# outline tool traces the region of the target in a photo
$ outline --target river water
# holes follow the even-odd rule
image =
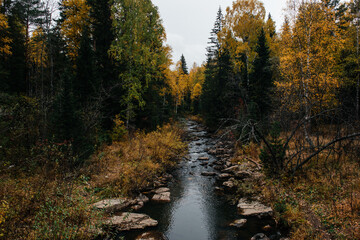
[[[231,205],[225,201],[225,197],[219,194],[215,190],[216,183],[214,177],[201,176],[201,172],[218,172],[211,167],[199,165],[204,161],[197,160],[200,157],[208,157],[210,163],[217,160],[215,157],[207,153],[207,149],[211,148],[215,144],[214,140],[208,137],[208,133],[199,126],[195,121],[185,121],[185,127],[191,140],[189,143],[189,157],[181,162],[176,170],[172,174],[175,178],[169,185],[171,192],[171,203],[147,203],[139,212],[147,214],[152,218],[158,220],[159,224],[157,227],[145,230],[161,232],[170,240],[214,240],[241,239],[248,240],[257,233],[262,232],[262,227],[268,224],[274,225],[272,221],[262,220],[255,218],[248,218],[248,221],[244,227],[239,229],[228,225],[235,220],[242,218],[238,213],[236,206]],[[133,239],[142,232],[140,231],[134,231],[126,234],[124,239],[129,240]]]

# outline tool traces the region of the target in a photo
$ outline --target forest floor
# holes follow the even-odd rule
[[[98,226],[102,225],[105,218],[104,213],[91,207],[93,203],[106,198],[131,197],[143,189],[156,187],[164,172],[174,167],[186,152],[186,145],[182,140],[183,130],[176,124],[168,124],[152,132],[146,133],[138,131],[129,135],[124,136],[122,140],[115,142],[108,146],[103,147],[81,166],[72,168],[69,163],[74,159],[65,152],[63,145],[49,143],[41,145],[41,149],[34,159],[26,159],[30,164],[21,167],[12,166],[2,170],[0,174],[0,239],[92,239],[97,233]]]
[[[262,181],[254,180],[245,184],[239,184],[238,194],[259,194],[267,203],[271,205],[275,212],[275,217],[279,227],[289,232],[290,239],[298,240],[305,239],[360,239],[360,166],[357,160],[346,158],[335,159],[331,158],[324,160],[321,156],[315,161],[314,161],[293,177],[289,177],[285,175],[277,177],[269,175]],[[237,146],[234,158],[231,160],[238,163],[250,160],[254,161],[261,165],[259,157],[261,146],[257,144],[250,144],[246,146]]]

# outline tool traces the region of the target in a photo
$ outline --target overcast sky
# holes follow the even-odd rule
[[[224,14],[227,7],[232,5],[233,0],[184,0],[180,1],[170,0],[153,0],[153,2],[159,9],[167,35],[167,43],[173,48],[173,57],[174,63],[180,59],[181,54],[184,54],[189,69],[195,61],[199,65],[206,60],[206,48],[211,29],[213,28],[219,6],[221,6]],[[267,13],[271,13],[272,17],[276,23],[277,29],[280,29],[284,16],[283,10],[286,5],[286,0],[263,0]]]

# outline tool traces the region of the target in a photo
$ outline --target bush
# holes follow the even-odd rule
[[[278,123],[274,123],[270,131],[270,139],[268,142],[268,146],[264,146],[261,150],[259,157],[263,164],[265,169],[266,170],[268,174],[276,174],[276,175],[280,173],[284,170],[284,160],[286,155],[286,151],[285,151],[283,142],[280,138],[280,126]]]
[[[98,173],[93,178],[93,184],[99,189],[103,190],[99,192],[102,196],[111,197],[121,194],[126,195],[130,194],[134,191],[148,187],[161,173],[174,166],[185,152],[186,144],[182,142],[180,129],[166,124],[165,126],[147,134],[140,132],[136,133],[132,138],[114,143],[97,156],[93,158],[93,166],[94,170],[89,171]]]

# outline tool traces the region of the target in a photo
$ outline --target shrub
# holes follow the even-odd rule
[[[283,141],[280,138],[280,130],[281,132],[280,126],[278,123],[274,123],[270,131],[270,139],[267,144],[267,145],[262,148],[259,157],[263,164],[265,169],[266,170],[268,174],[277,174],[282,173],[280,172],[284,170],[284,161],[286,154],[286,152],[283,145]]]

